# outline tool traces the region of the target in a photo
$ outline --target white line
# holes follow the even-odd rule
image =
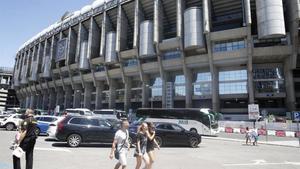
[[[300,162],[290,162],[274,163],[264,163],[258,162],[260,163],[254,162],[256,163],[242,163],[238,164],[240,163],[234,164],[223,164],[223,166],[260,166],[275,165],[298,165],[296,166],[300,165]]]
[[[71,151],[67,149],[59,148],[44,148],[39,147],[35,148],[35,150],[44,151],[56,151],[65,152],[69,152],[70,154]]]

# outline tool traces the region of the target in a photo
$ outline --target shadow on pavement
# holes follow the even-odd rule
[[[111,148],[111,144],[98,144],[95,143],[91,144],[81,144],[78,148],[82,147],[87,148]],[[66,143],[53,143],[52,146],[55,147],[67,147],[72,148]]]

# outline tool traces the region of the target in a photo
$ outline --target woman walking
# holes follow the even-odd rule
[[[248,127],[246,127],[245,135],[246,134],[245,136],[246,140],[246,144],[247,146],[249,142],[251,146],[251,137],[250,139],[251,135],[250,137],[250,132]]]
[[[149,161],[149,157],[146,151],[147,151],[147,143],[148,127],[146,123],[142,123],[140,127],[139,128],[137,135],[136,148],[134,155],[136,158],[137,163],[135,169],[140,169],[141,165],[142,165],[142,161],[144,161],[146,169],[149,169],[149,165],[150,165]]]
[[[110,159],[112,159],[115,157],[118,161],[119,162],[115,165],[114,169],[119,169],[122,165],[122,169],[126,169],[127,163],[127,154],[130,148],[130,145],[128,140],[129,136],[128,130],[129,124],[130,123],[126,120],[123,120],[121,124],[121,129],[120,129],[116,132],[115,137],[113,142],[111,151],[110,155]]]
[[[147,153],[149,157],[149,169],[151,169],[153,164],[155,160],[155,156],[154,151],[155,147],[160,148],[156,140],[155,139],[155,127],[153,123],[149,122],[148,124],[147,122],[148,128],[148,134],[147,149]]]

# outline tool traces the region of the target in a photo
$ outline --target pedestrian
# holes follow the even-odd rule
[[[150,123],[147,123],[148,127],[148,132],[147,149],[147,153],[149,157],[149,169],[151,169],[155,160],[155,156],[154,151],[155,147],[160,148],[155,138],[156,134],[155,131],[155,127],[153,123],[152,122],[148,122]]]
[[[33,167],[33,155],[34,147],[36,142],[37,136],[35,130],[36,132],[36,127],[37,123],[36,119],[32,116],[34,116],[34,111],[31,109],[27,109],[25,113],[24,121],[21,124],[21,128],[20,135],[18,141],[19,146],[26,154],[26,169],[32,169]],[[14,169],[21,169],[20,158],[17,157],[13,155],[13,165]]]
[[[144,161],[146,169],[149,169],[150,164],[149,159],[149,157],[147,153],[147,140],[148,128],[147,123],[142,123],[138,130],[136,144],[136,149],[134,155],[136,158],[137,163],[135,169],[140,169],[141,165],[142,165],[142,161]]]
[[[247,127],[246,126],[245,136],[246,140],[246,144],[247,146],[249,142],[251,146],[251,141],[249,128]]]
[[[110,159],[112,159],[115,157],[118,161],[119,162],[115,165],[114,169],[119,169],[122,165],[122,169],[126,169],[127,165],[127,156],[128,152],[130,149],[130,144],[128,140],[129,136],[128,127],[129,129],[129,124],[128,120],[122,120],[121,123],[121,127],[115,134],[114,141],[113,139],[112,147],[110,155]]]
[[[253,145],[258,145],[258,133],[257,129],[254,128],[251,133],[251,136],[253,141]]]

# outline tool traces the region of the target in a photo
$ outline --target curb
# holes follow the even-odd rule
[[[245,141],[246,140],[238,139],[225,138],[221,137],[207,137],[203,136],[204,139],[218,140],[225,141],[230,141],[244,143]],[[258,144],[266,145],[275,146],[285,147],[296,148],[300,148],[299,146],[289,145],[277,144],[269,142],[259,141],[258,140]]]

